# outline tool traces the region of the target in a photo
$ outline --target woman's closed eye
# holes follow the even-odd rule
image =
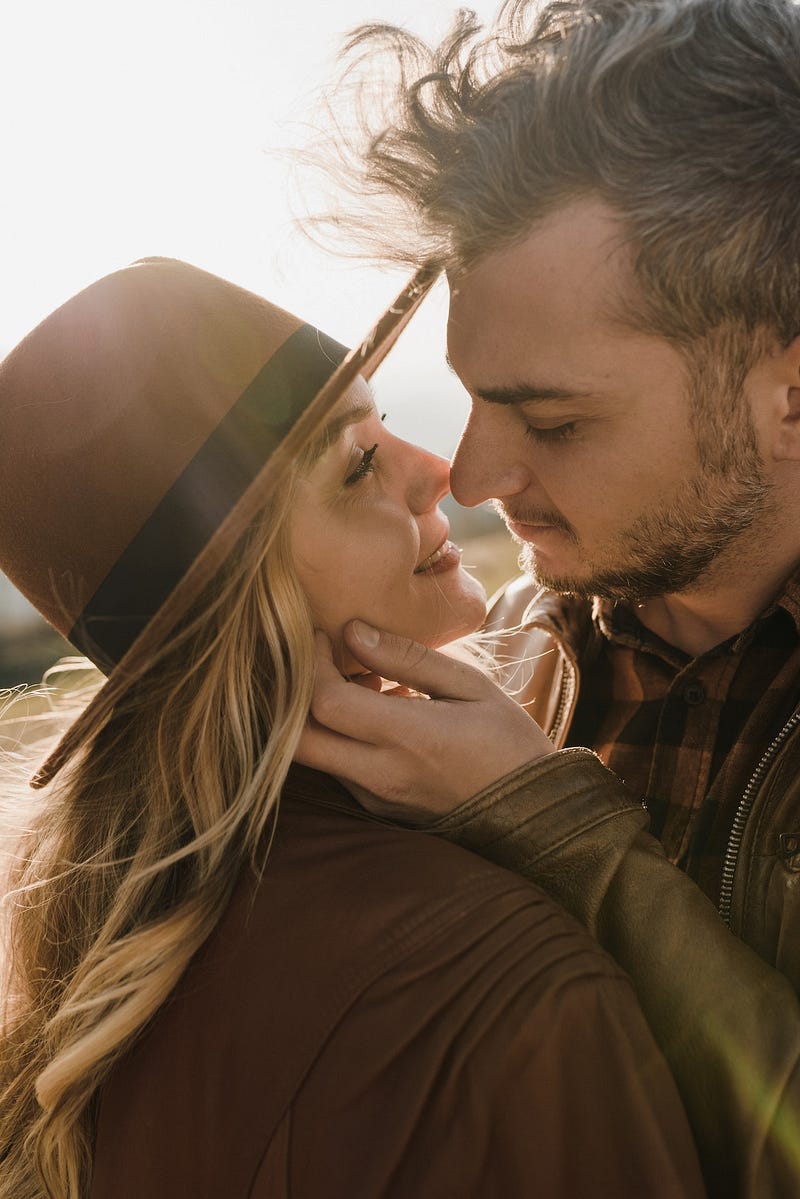
[[[356,467],[344,480],[345,486],[351,486],[358,483],[373,471],[373,462],[378,446],[377,442],[369,449],[361,451],[362,455]]]

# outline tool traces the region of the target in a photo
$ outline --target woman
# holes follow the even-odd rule
[[[51,621],[110,676],[35,776],[38,799],[10,856],[0,1122],[0,1194],[4,1199],[238,1196],[693,1195],[702,1193],[683,1112],[624,977],[568,917],[527,884],[454,846],[386,824],[363,811],[332,779],[290,765],[312,700],[315,625],[327,633],[345,675],[362,669],[342,651],[341,627],[355,615],[437,646],[476,629],[484,613],[482,589],[463,570],[437,503],[447,489],[447,465],[385,431],[364,380],[425,288],[418,279],[356,355],[254,295],[183,263],[149,259],[88,287],[35,330],[0,367],[3,420],[0,527],[3,567]],[[519,708],[496,759],[521,765],[550,745]],[[500,771],[487,745],[487,782]]]

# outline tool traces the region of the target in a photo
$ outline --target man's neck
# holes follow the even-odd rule
[[[774,469],[770,500],[753,523],[723,550],[693,586],[682,591],[651,598],[632,606],[642,624],[669,644],[696,658],[744,631],[780,596],[789,581],[800,569],[800,544],[797,531],[800,526],[800,463],[787,460]]]
[[[781,592],[785,584],[800,564],[796,555],[769,571],[764,563],[762,570],[745,569],[735,578],[709,580],[707,584],[683,593],[652,598],[635,605],[635,611],[641,623],[669,644],[691,655],[697,657],[746,629]]]

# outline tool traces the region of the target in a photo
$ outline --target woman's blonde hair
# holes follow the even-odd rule
[[[292,568],[287,524],[300,467],[279,503],[252,527],[156,661],[134,681],[73,761],[33,800],[17,799],[17,834],[6,852],[4,1006],[0,1047],[0,1198],[5,1199],[78,1199],[89,1186],[97,1090],[113,1066],[170,994],[190,960],[217,924],[244,863],[263,869],[281,790],[309,708],[314,676],[313,626],[309,609]],[[22,831],[20,812],[33,810]]]

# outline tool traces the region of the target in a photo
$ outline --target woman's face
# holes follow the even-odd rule
[[[449,463],[391,434],[382,423],[367,385],[359,379],[338,404],[328,425],[328,445],[299,484],[297,503],[289,525],[292,555],[298,577],[311,605],[315,623],[332,638],[345,672],[359,668],[350,658],[342,660],[341,633],[345,622],[356,617],[434,647],[478,628],[485,614],[485,594],[481,584],[461,567],[459,550],[448,540],[449,523],[437,504],[449,490]]]

